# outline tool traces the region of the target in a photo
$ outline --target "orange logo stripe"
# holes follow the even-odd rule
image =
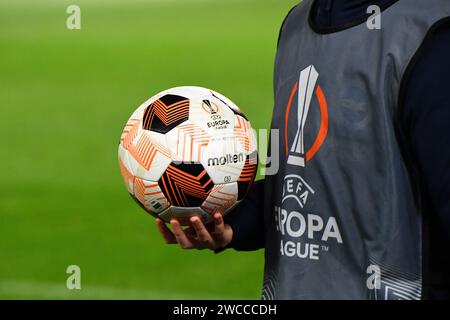
[[[306,160],[309,161],[318,151],[324,142],[328,132],[329,119],[328,114],[328,107],[325,96],[321,87],[318,84],[315,91],[316,98],[317,97],[321,115],[321,123],[319,131],[317,136],[313,144],[310,149],[306,153]],[[292,105],[293,99],[297,91],[298,87],[298,83],[295,83],[290,95],[286,108],[285,115],[284,131],[285,149],[286,157],[289,153],[288,130],[289,113]]]
[[[316,89],[316,95],[318,99],[321,115],[321,123],[320,127],[319,132],[311,148],[307,151],[306,156],[306,160],[309,161],[315,155],[322,145],[327,135],[328,129],[328,109],[326,99],[319,84]]]

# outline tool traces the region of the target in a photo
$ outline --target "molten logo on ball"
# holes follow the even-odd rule
[[[208,166],[226,165],[227,164],[242,162],[244,161],[244,156],[243,152],[238,154],[233,154],[235,155],[228,154],[225,156],[212,158],[208,158]]]

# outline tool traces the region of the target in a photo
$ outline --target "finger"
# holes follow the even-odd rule
[[[198,240],[199,241],[209,245],[214,245],[214,242],[210,234],[206,229],[202,221],[197,217],[192,217],[190,220],[197,234]]]
[[[195,238],[197,235],[195,229],[192,227],[188,227],[190,228],[184,229],[184,231],[186,235],[189,239],[191,238]]]
[[[193,227],[189,227],[191,228],[184,229],[184,231],[187,237],[192,244],[195,249],[197,249],[202,250],[207,248],[204,243],[198,240],[198,236],[197,233]]]
[[[174,235],[173,234],[162,219],[158,218],[157,217],[156,222],[157,226],[160,233],[164,239],[167,244],[173,244],[177,243],[177,242]]]
[[[223,236],[225,231],[225,227],[223,217],[221,213],[220,212],[216,212],[213,217],[214,217],[215,226],[215,230],[214,232],[217,237],[221,237]]]
[[[171,222],[173,233],[177,241],[182,249],[190,249],[194,246],[193,245],[189,240],[183,230],[180,224],[177,220],[173,219],[172,218]]]

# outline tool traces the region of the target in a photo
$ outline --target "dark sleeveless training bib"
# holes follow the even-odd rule
[[[280,137],[279,151],[280,167],[276,175],[266,176],[265,219],[266,237],[265,276],[263,292],[263,299],[420,299],[422,292],[421,211],[413,189],[413,184],[396,134],[395,117],[397,111],[400,83],[407,67],[432,25],[450,14],[449,0],[400,0],[381,13],[381,30],[371,30],[364,23],[330,34],[319,34],[312,29],[308,21],[313,0],[303,0],[289,15],[282,30],[275,66],[275,101],[272,128],[279,129]]]

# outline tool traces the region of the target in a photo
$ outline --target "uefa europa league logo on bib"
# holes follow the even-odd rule
[[[320,85],[316,84],[320,73],[311,65],[300,72],[299,81],[294,85],[286,110],[285,134],[286,152],[288,158],[287,163],[291,165],[305,167],[305,163],[311,159],[319,149],[323,143],[326,137],[328,129],[328,110],[326,100]],[[321,118],[320,128],[312,147],[305,151],[304,136],[305,126],[309,111],[312,99],[315,94],[320,108]],[[297,123],[297,128],[294,140],[290,150],[288,148],[288,127],[289,112],[292,104],[292,100],[298,88],[298,100]]]

